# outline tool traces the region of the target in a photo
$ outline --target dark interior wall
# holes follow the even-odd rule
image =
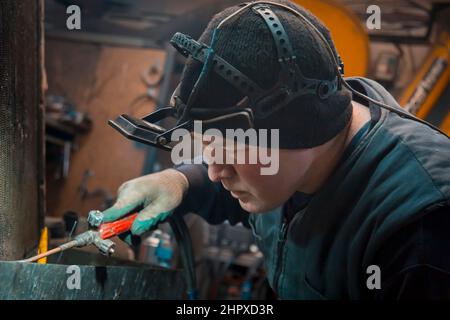
[[[100,188],[106,190],[114,197],[117,189],[123,182],[141,175],[146,153],[144,147],[137,147],[136,143],[126,139],[106,123],[123,113],[130,114],[141,117],[155,109],[152,100],[145,100],[133,106],[129,106],[136,98],[146,93],[147,88],[141,79],[141,74],[156,62],[162,69],[165,61],[165,51],[150,49],[116,47],[77,41],[71,41],[46,38],[46,70],[48,82],[48,93],[62,96],[75,105],[77,111],[88,113],[93,123],[91,132],[79,135],[70,159],[69,174],[66,179],[55,180],[53,169],[49,162],[47,173],[47,214],[51,216],[60,216],[68,210],[74,211],[84,216],[92,209],[102,209],[104,198],[100,195],[82,199],[79,190],[85,171],[90,170],[94,173],[88,180],[87,187],[90,192]],[[149,80],[154,80],[160,76],[156,75]]]
[[[1,0],[0,5],[0,259],[10,260],[21,258],[35,248],[38,242],[39,230],[42,224],[43,210],[43,189],[42,111],[40,104],[41,96],[41,53],[40,49],[42,24],[42,1],[8,0]]]

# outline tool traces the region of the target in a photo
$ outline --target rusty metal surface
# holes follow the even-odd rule
[[[74,273],[73,269],[68,273],[68,265],[26,263],[7,261],[0,261],[0,300],[72,300],[124,300],[131,299],[135,300],[150,299],[181,299],[184,291],[184,283],[180,271],[159,269],[149,267],[123,266],[100,266],[80,265],[80,289],[69,289],[66,282]]]
[[[40,52],[41,10],[41,1],[4,0],[0,1],[0,259],[20,259],[37,245],[40,225],[42,224],[42,164],[42,133],[41,118],[39,106],[40,98]]]

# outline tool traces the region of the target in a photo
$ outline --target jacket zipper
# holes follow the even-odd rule
[[[281,275],[282,268],[283,254],[283,250],[286,242],[287,236],[287,232],[289,224],[286,219],[283,219],[282,225],[281,225],[279,237],[277,245],[277,263],[275,271],[274,288],[277,292],[278,296],[279,294],[279,283]]]

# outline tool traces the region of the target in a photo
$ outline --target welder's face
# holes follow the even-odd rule
[[[311,163],[311,156],[308,150],[288,150],[278,149],[278,158],[279,164],[276,173],[272,175],[265,175],[261,174],[261,169],[270,165],[262,164],[259,158],[257,163],[252,164],[226,163],[227,164],[220,163],[208,162],[208,177],[214,182],[221,182],[224,188],[230,192],[232,196],[238,200],[242,208],[247,211],[253,213],[259,213],[268,211],[282,205],[286,201],[301,187],[302,182],[306,176]],[[247,158],[251,148],[247,147],[245,151]],[[209,144],[203,144],[207,148]]]

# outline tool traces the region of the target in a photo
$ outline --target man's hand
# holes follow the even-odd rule
[[[187,178],[179,171],[172,169],[168,169],[160,172],[140,177],[126,182],[120,186],[116,203],[110,208],[104,211],[104,222],[108,222],[116,220],[129,213],[138,206],[144,207],[139,213],[131,228],[131,233],[135,235],[140,235],[171,215],[174,209],[179,206],[189,186]]]

